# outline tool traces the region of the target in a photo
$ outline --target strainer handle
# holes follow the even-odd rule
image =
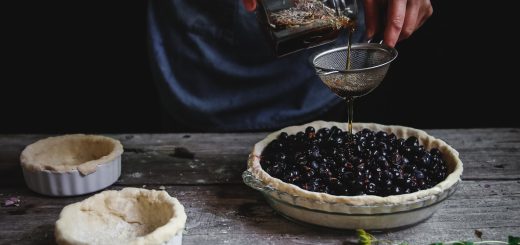
[[[383,38],[381,33],[376,33],[372,38],[367,41],[367,43],[371,43],[376,42],[380,44],[384,43],[383,42]],[[380,41],[377,41],[378,40]]]
[[[326,71],[321,69],[317,69],[317,71],[316,71],[318,75],[324,75],[324,76],[340,72],[338,70]]]
[[[373,39],[370,39],[366,42],[369,43],[373,43],[372,40]],[[383,43],[383,40],[380,40],[380,41],[376,43],[381,44]]]

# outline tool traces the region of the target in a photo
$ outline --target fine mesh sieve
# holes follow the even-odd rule
[[[312,59],[312,63],[321,80],[335,93],[342,98],[350,98],[359,97],[367,94],[377,87],[381,82],[385,76],[390,64],[397,56],[397,51],[385,45],[374,43],[362,43],[358,44],[353,44],[351,48],[351,64],[350,69],[346,70],[347,54],[347,47],[336,48],[319,53]]]

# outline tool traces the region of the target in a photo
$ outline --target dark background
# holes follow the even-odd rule
[[[83,1],[33,2],[17,1],[6,3],[0,3],[1,28],[0,81],[0,133],[52,133],[85,132],[111,133],[124,132],[162,132],[160,106],[150,72],[146,46],[146,1]],[[355,120],[404,125],[421,128],[520,127],[517,91],[513,88],[518,79],[516,75],[519,42],[510,36],[517,28],[513,25],[517,16],[512,6],[497,5],[490,1],[443,1],[433,0],[434,14],[410,39],[398,44],[399,55],[381,86],[372,93],[358,100],[355,107]]]

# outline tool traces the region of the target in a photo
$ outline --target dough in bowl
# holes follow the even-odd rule
[[[101,164],[111,161],[123,153],[123,147],[119,141],[105,136],[97,135],[73,134],[53,137],[40,140],[26,147],[22,153],[20,159],[22,165],[26,170],[37,171],[47,170],[61,172],[77,170],[84,175],[90,174],[96,171],[96,167]]]

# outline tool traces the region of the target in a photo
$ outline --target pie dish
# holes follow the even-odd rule
[[[458,152],[442,140],[429,135],[424,131],[402,126],[388,126],[372,123],[354,123],[353,128],[354,133],[366,128],[375,131],[382,131],[395,134],[399,138],[415,136],[426,149],[437,148],[442,152],[442,157],[446,163],[448,174],[444,180],[430,188],[406,194],[390,195],[385,197],[372,195],[346,196],[307,191],[295,185],[284,182],[269,175],[261,166],[260,159],[262,152],[269,143],[277,138],[280,133],[285,132],[290,135],[302,131],[311,126],[317,129],[336,127],[345,129],[346,123],[317,121],[304,125],[287,127],[269,135],[255,145],[248,161],[248,168],[243,175],[244,182],[251,187],[262,192],[271,206],[281,214],[293,220],[329,227],[347,229],[388,229],[412,225],[428,218],[440,207],[440,203],[454,193],[459,183],[462,172],[462,163],[458,156]]]
[[[183,207],[176,198],[171,197],[167,192],[134,188],[125,188],[120,191],[111,190],[102,192],[84,200],[67,206],[61,211],[59,220],[57,220],[55,234],[57,243],[61,245],[92,244],[119,244],[138,245],[143,244],[152,245],[173,244],[178,245],[182,244],[182,235],[187,217]]]
[[[73,134],[46,138],[38,141],[26,147],[21,153],[20,160],[25,180],[30,189],[41,194],[55,196],[64,196],[79,195],[100,190],[114,183],[119,177],[121,173],[121,156],[123,152],[123,147],[119,141],[108,137],[97,135]]]

